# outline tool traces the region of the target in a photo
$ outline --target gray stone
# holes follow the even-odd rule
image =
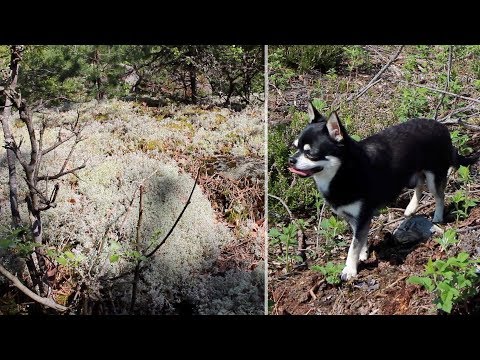
[[[400,244],[413,244],[419,242],[426,241],[432,234],[437,233],[443,233],[441,228],[434,224],[428,219],[422,216],[417,215],[417,216],[410,217],[401,223],[397,229],[393,232],[393,236],[395,243]]]

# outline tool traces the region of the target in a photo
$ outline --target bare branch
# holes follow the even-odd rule
[[[440,122],[441,122],[445,121],[449,119],[454,115],[463,112],[465,112],[473,110],[476,108],[476,105],[472,104],[468,104],[470,105],[453,110],[445,116],[439,119],[436,120]],[[479,99],[480,101],[480,98]]]
[[[268,196],[273,198],[279,201],[284,207],[289,215],[290,219],[292,220],[294,219],[292,214],[290,210],[287,205],[281,198],[274,195],[268,194]]]
[[[49,298],[45,298],[38,295],[33,292],[24,285],[22,283],[17,277],[12,274],[7,270],[0,264],[0,273],[12,282],[15,287],[16,287],[26,295],[35,301],[45,306],[55,309],[55,310],[63,312],[68,310],[68,308],[56,303],[53,299]]]
[[[465,96],[460,95],[450,92],[434,88],[429,86],[413,83],[407,82],[409,81],[399,80],[395,80],[398,82],[406,84],[406,85],[418,87],[427,89],[435,92],[442,93],[458,98],[477,103],[480,103],[480,99],[477,99]]]
[[[370,81],[366,86],[361,89],[355,94],[348,97],[346,101],[350,101],[354,99],[358,99],[361,96],[370,88],[379,82],[381,76],[396,59],[397,59],[404,47],[404,45],[401,45],[393,56],[380,70]]]
[[[43,141],[44,133],[46,129],[46,121],[43,119],[41,128],[39,134],[38,146],[39,152],[38,160],[34,170],[34,177],[35,179],[38,175],[39,170],[40,166],[43,156],[43,151],[42,153],[43,147]]]
[[[39,181],[54,180],[58,179],[63,176],[67,174],[73,173],[81,169],[85,168],[86,164],[85,161],[82,165],[70,170],[64,171],[62,171],[54,175],[48,175],[38,176],[37,179]]]
[[[21,140],[20,145],[17,145],[12,135],[9,142],[6,142],[4,148],[12,151],[17,159],[20,163],[24,170],[26,171],[28,167],[28,164],[23,157],[23,154],[21,153],[20,146],[23,140]]]
[[[59,140],[55,143],[46,149],[42,151],[42,155],[44,155],[52,151],[75,136],[77,135],[74,133],[71,134],[63,139]]]
[[[137,224],[136,229],[136,240],[135,247],[138,252],[140,251],[140,247],[141,227],[143,216],[143,204],[144,184],[140,185],[139,211]],[[136,265],[134,273],[134,278],[132,284],[132,291],[130,309],[130,313],[134,313],[133,312],[135,306],[138,282],[140,274],[140,269],[141,261],[142,260],[138,259]]]
[[[49,204],[49,199],[47,199],[39,189],[37,189],[35,185],[30,181],[29,181],[27,177],[24,177],[24,179],[29,187],[29,189],[33,190],[33,192],[37,193],[37,194],[40,198],[43,204]]]
[[[449,54],[447,66],[447,77],[445,86],[444,90],[445,92],[448,90],[449,86],[451,71],[453,46],[451,44],[449,47]],[[435,121],[437,118],[439,109],[441,106],[444,100],[446,94],[444,93],[443,92],[440,100],[436,107],[434,117]]]
[[[464,120],[457,118],[453,119],[448,119],[444,121],[441,121],[441,123],[445,124],[460,125],[467,128],[478,131],[480,130],[480,126],[469,124],[462,121]]]

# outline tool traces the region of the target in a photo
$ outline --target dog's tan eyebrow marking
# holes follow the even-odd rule
[[[298,139],[297,139],[293,141],[293,145],[296,147],[298,147]]]
[[[303,151],[310,151],[311,149],[310,145],[309,144],[305,144],[303,148]]]

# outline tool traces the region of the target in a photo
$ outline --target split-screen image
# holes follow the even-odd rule
[[[0,45],[0,144],[0,315],[186,315],[463,315],[479,313],[480,270],[479,153],[480,145],[480,45],[244,45]]]

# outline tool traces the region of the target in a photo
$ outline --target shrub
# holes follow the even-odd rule
[[[451,257],[446,260],[440,260],[432,261],[431,258],[425,266],[425,270],[422,276],[412,276],[408,278],[407,283],[422,285],[426,290],[435,294],[435,303],[437,308],[449,313],[451,312],[453,305],[462,301],[469,299],[477,293],[476,285],[480,279],[477,274],[476,266],[478,260],[469,259],[469,253],[462,252],[455,257]]]
[[[328,71],[329,69],[337,67],[341,62],[343,55],[343,47],[336,45],[296,45],[292,46],[284,46],[284,57],[287,64],[299,69],[300,72],[305,72],[314,69],[319,69],[324,73]]]

